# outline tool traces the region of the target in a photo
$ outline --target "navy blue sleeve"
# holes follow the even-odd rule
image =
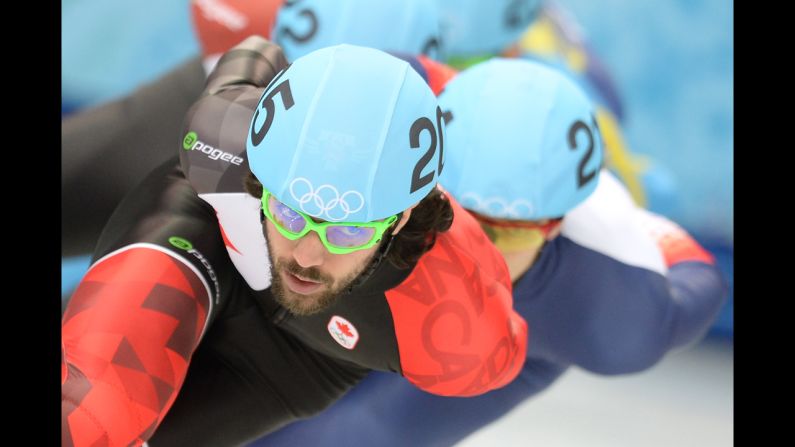
[[[716,266],[702,262],[681,262],[670,267],[668,274],[668,280],[670,285],[672,300],[672,304],[676,309],[676,316],[672,329],[672,333],[669,343],[669,348],[680,347],[701,339],[712,325],[728,297],[728,285],[718,270]]]
[[[576,365],[594,373],[610,375],[637,372],[650,368],[672,349],[699,340],[712,323],[726,298],[726,286],[715,266],[702,262],[685,262],[674,264],[666,273],[628,264],[598,251],[584,247],[565,237],[559,237],[548,246],[533,268],[517,283],[515,291],[517,310],[526,318],[531,329],[528,355],[565,365]]]
[[[575,365],[598,374],[619,374],[639,371],[654,365],[665,354],[675,318],[675,311],[666,278],[657,272],[623,263],[605,254],[583,247],[564,237],[558,237],[546,247],[534,266],[515,286],[516,308],[527,320],[531,331],[527,355],[563,365]]]

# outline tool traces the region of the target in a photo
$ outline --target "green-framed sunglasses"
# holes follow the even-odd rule
[[[391,216],[382,221],[363,223],[346,222],[342,223],[330,222],[315,222],[311,216],[291,208],[278,200],[263,185],[263,195],[261,199],[263,213],[283,236],[290,240],[295,240],[304,236],[310,231],[315,231],[326,249],[333,254],[346,254],[356,251],[370,248],[380,242],[385,231],[398,220],[402,213]]]

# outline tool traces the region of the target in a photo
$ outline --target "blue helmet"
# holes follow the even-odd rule
[[[425,197],[437,183],[443,155],[442,114],[434,94],[419,74],[406,62],[379,50],[349,45],[339,45],[318,50],[299,58],[274,78],[263,93],[251,122],[246,147],[250,168],[259,181],[279,200],[314,217],[327,221],[366,222],[385,218],[405,210]]]
[[[370,47],[386,51],[414,54],[424,54],[435,59],[440,58],[440,30],[438,10],[435,2],[424,0],[288,0],[278,13],[273,34],[275,42],[282,47],[288,60],[292,61],[314,50],[343,43]]]
[[[535,18],[542,4],[542,0],[436,0],[439,6],[442,34],[446,52],[451,56],[475,56],[487,53],[498,53],[518,40]]]
[[[532,220],[560,217],[584,200],[595,190],[603,160],[603,142],[594,117],[594,107],[583,90],[563,73],[536,62],[516,59],[495,58],[462,71],[447,85],[439,100],[442,110],[450,116],[445,135],[450,150],[446,153],[444,175],[440,182],[464,207],[493,218]]]

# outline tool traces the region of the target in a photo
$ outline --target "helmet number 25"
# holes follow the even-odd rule
[[[257,120],[259,116],[260,110],[256,110],[253,117],[250,137],[254,146],[259,146],[269,130],[272,124],[276,110],[274,100],[275,95],[281,93],[280,97],[285,110],[289,110],[294,105],[294,101],[290,87],[289,79],[283,81],[272,90],[264,99],[260,105],[260,109],[265,109],[268,115],[259,130],[255,130]],[[287,71],[286,67],[270,84],[274,83]]]
[[[584,132],[588,139],[588,147],[583,157],[580,161],[578,167],[578,190],[595,178],[598,167],[590,172],[586,173],[585,168],[593,154],[594,144],[594,133],[583,121],[577,120],[570,126],[568,133],[568,142],[571,150],[577,150],[577,145],[576,136],[578,132]],[[593,123],[594,128],[598,133],[598,126],[594,118]]]
[[[441,175],[444,163],[443,158],[444,152],[443,148],[442,113],[441,108],[437,106],[436,111],[436,127],[428,117],[419,117],[412,125],[409,133],[410,147],[415,149],[420,147],[420,134],[424,131],[428,131],[430,138],[430,144],[427,150],[419,160],[413,170],[410,189],[410,195],[425,186],[433,180],[434,174]],[[436,172],[432,171],[421,176],[423,170],[433,157],[435,153],[437,144],[437,136],[438,134],[439,148],[438,166]]]

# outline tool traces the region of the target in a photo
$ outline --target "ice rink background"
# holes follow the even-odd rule
[[[671,353],[656,366],[642,373],[617,377],[602,377],[579,370],[571,370],[543,393],[530,401],[525,401],[506,416],[458,444],[459,447],[521,447],[729,447],[734,445],[733,402],[733,347],[729,341],[712,337],[692,348],[681,352]]]

